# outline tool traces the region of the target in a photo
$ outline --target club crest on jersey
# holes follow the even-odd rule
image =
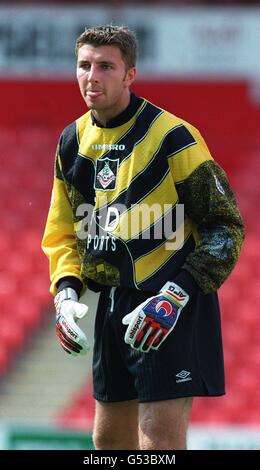
[[[116,187],[116,182],[119,163],[119,159],[113,160],[109,158],[103,159],[97,159],[96,164],[95,182],[94,187],[95,189],[104,190],[114,190]]]

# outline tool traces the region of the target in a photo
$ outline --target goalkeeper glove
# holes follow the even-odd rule
[[[162,288],[159,294],[153,297],[149,298],[124,317],[122,321],[124,325],[129,325],[126,331],[124,339],[126,343],[131,345],[131,347],[142,352],[148,352],[152,349],[157,350],[166,338],[174,328],[176,324],[182,309],[187,303],[189,299],[189,295],[173,282],[167,282]]]
[[[85,333],[76,325],[77,320],[83,318],[86,314],[88,310],[87,306],[78,302],[78,296],[75,290],[71,288],[64,288],[55,296],[54,303],[56,310],[56,331],[62,348],[68,353],[74,356],[87,354],[89,347]]]

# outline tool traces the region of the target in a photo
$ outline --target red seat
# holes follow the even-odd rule
[[[17,280],[15,274],[11,272],[7,269],[9,267],[7,266],[6,265],[4,270],[0,271],[0,299],[4,298],[7,299],[13,300],[13,298],[16,292],[17,286]]]
[[[25,277],[29,274],[33,272],[33,259],[25,252],[27,251],[22,252],[12,251],[9,254],[9,258],[8,269],[16,276],[17,276],[21,275]]]
[[[63,427],[75,428],[80,429],[87,431],[93,429],[93,422],[94,418],[95,406],[94,400],[92,392],[92,385],[82,388],[74,397],[71,404],[64,409],[60,411],[56,418],[57,424]]]
[[[22,325],[17,322],[13,321],[11,313],[9,317],[5,317],[0,319],[0,323],[1,341],[6,347],[11,354],[21,350],[24,343],[24,331]]]
[[[9,354],[5,344],[0,344],[0,376],[6,373],[7,370],[10,362],[10,354]]]
[[[27,297],[20,295],[17,302],[13,316],[14,321],[17,320],[21,324],[27,329],[30,328],[34,329],[38,326],[42,318],[41,313],[41,306],[39,300],[38,302],[33,298]]]
[[[40,246],[43,228],[39,223],[40,219],[38,213],[42,213],[42,202],[37,208],[37,218],[33,216],[35,212],[34,207],[29,205],[30,199],[34,200],[30,191],[24,192],[24,188],[20,188],[21,194],[19,198],[9,190],[15,178],[20,182],[18,175],[21,168],[21,161],[16,167],[16,172],[9,179],[10,167],[5,173],[3,179],[4,184],[1,188],[5,194],[8,189],[9,199],[1,198],[3,216],[0,237],[0,255],[2,272],[0,270],[0,301],[1,305],[0,332],[1,345],[0,354],[0,373],[5,373],[8,369],[8,365],[18,352],[22,351],[25,343],[26,336],[32,328],[38,327],[41,323],[43,307],[50,304],[49,283],[47,271],[47,263],[41,250]]]

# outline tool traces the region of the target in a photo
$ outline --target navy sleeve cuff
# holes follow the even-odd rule
[[[182,269],[178,275],[172,280],[183,289],[185,290],[185,292],[191,296],[200,291],[200,289],[198,285],[193,277],[189,272],[184,269]]]
[[[65,288],[67,288],[69,287],[75,290],[79,298],[82,290],[83,286],[82,282],[77,278],[73,276],[66,276],[68,277],[61,278],[57,283],[57,291],[59,292]]]

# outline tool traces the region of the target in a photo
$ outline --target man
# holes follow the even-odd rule
[[[188,421],[194,396],[216,396],[225,394],[220,320],[217,290],[231,272],[239,256],[244,234],[242,221],[225,173],[212,158],[206,145],[198,130],[185,121],[130,93],[130,88],[136,77],[137,42],[134,34],[125,27],[105,26],[87,29],[76,41],[77,75],[80,91],[89,111],[63,130],[57,150],[52,200],[43,241],[43,249],[50,261],[51,291],[55,297],[57,333],[62,347],[71,355],[85,354],[88,348],[87,338],[76,322],[86,314],[87,306],[77,301],[86,287],[101,292],[96,316],[93,367],[94,396],[97,402],[93,436],[96,449],[185,449]],[[180,221],[178,207],[184,207],[184,220]]]

